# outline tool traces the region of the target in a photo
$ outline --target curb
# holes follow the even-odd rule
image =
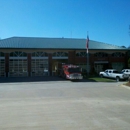
[[[130,87],[123,84],[121,86],[130,90]]]

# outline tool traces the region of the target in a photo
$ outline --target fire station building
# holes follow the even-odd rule
[[[87,68],[86,40],[86,39],[63,38],[45,38],[23,37],[10,37],[12,38],[2,39],[0,41],[0,77],[17,77],[44,76],[49,75],[47,76],[55,75],[57,74],[58,64],[61,63],[75,64],[81,66],[84,72]],[[128,68],[128,49],[124,47],[120,46],[117,46],[100,42],[89,40],[89,55],[88,59],[89,63],[89,74],[98,73],[101,71],[109,68],[113,68],[118,70],[122,70],[124,68]]]

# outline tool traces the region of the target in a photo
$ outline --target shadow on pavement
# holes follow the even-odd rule
[[[48,76],[42,76],[38,77],[4,77],[0,78],[0,83],[6,83],[19,82],[36,82],[49,81],[63,81],[64,79],[58,77]]]
[[[37,82],[52,81],[65,81],[69,82],[71,80],[66,80],[62,78],[55,76],[44,76],[40,77],[1,77],[0,79],[0,83],[7,83],[22,82]],[[83,80],[78,80],[72,82],[97,82],[93,80],[81,79]]]

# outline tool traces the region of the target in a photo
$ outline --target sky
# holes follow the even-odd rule
[[[60,38],[80,38],[86,39],[88,33],[90,41],[91,40],[111,44],[119,46],[123,46],[127,47],[130,46],[130,28],[129,30],[130,22],[130,0],[0,0],[0,39],[3,39],[16,36],[21,37],[37,37]]]

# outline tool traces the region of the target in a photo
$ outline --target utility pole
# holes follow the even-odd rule
[[[129,33],[128,31],[130,37],[130,24],[129,26]],[[130,44],[129,47],[127,48],[130,48]]]
[[[87,31],[87,34],[86,44],[87,54],[87,76],[89,76],[89,35]]]

